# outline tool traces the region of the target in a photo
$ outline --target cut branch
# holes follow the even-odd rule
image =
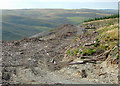
[[[107,56],[109,54],[111,50],[109,50],[96,56],[82,56],[81,58],[88,58],[91,60],[86,60],[75,62],[70,62],[69,65],[80,64],[84,64],[88,62],[91,63],[89,62],[94,62],[102,60],[103,62],[106,58],[106,54]],[[94,59],[90,59],[90,58],[91,57],[95,58]]]
[[[95,63],[97,61],[101,61],[99,60],[104,61],[105,60],[105,56],[100,57],[102,58],[98,58],[87,60],[80,61],[76,62],[72,62],[68,64],[70,65],[79,64],[84,64],[88,62],[91,63]]]

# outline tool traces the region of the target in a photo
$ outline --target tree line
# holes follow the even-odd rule
[[[97,20],[110,19],[115,18],[119,18],[119,15],[117,14],[115,15],[107,16],[95,18],[86,20],[83,22],[88,22]]]

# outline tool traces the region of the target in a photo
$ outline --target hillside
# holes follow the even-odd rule
[[[70,66],[63,69],[61,71],[66,74],[69,74],[69,71],[73,71],[71,72],[71,76],[78,77],[88,77],[86,78],[95,81],[100,81],[108,83],[117,83],[119,82],[118,69],[119,58],[118,49],[118,26],[118,18],[115,19],[108,19],[93,21],[91,22],[83,23],[83,28],[84,26],[85,30],[83,30],[84,35],[80,36],[79,35],[75,38],[74,39],[72,44],[66,51],[64,57],[62,61],[71,61],[72,59],[72,63],[70,63]],[[84,71],[85,75],[84,76],[80,74]],[[73,69],[75,68],[76,70]]]
[[[71,24],[64,24],[57,27],[56,28],[45,33],[38,34],[30,38],[26,38],[18,41],[8,42],[3,42],[2,46],[3,48],[3,55],[2,62],[3,70],[2,75],[3,84],[42,84],[95,84],[118,84],[119,80],[118,79],[119,75],[118,74],[118,63],[119,59],[118,50],[118,18],[115,18],[111,19],[106,19],[93,21],[84,23],[76,26]]]
[[[20,16],[17,16],[13,15],[15,16],[10,15],[12,16],[8,15],[3,15],[2,17],[3,21],[2,22],[2,26],[3,30],[2,28],[3,34],[3,40],[7,40],[8,41],[21,39],[25,37],[31,37],[29,36],[34,35],[38,33],[38,32],[42,32],[46,30],[49,30],[57,25],[54,24],[43,20],[38,19],[34,19]]]
[[[21,38],[28,37],[29,37],[38,33],[43,32],[47,30],[47,31],[56,27],[62,24],[73,24],[75,25],[80,24],[84,21],[90,19],[88,18],[92,18],[99,17],[108,16],[112,14],[117,14],[118,11],[116,10],[102,10],[84,9],[69,10],[59,9],[24,9],[22,10],[4,10],[2,11],[3,33],[3,40],[9,41],[23,39]],[[24,29],[24,33],[23,31]]]

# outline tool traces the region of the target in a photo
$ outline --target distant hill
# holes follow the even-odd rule
[[[28,37],[32,35],[36,34],[40,32],[43,32],[44,30],[48,30],[55,27],[56,25],[52,23],[42,20],[38,19],[34,19],[25,17],[9,15],[5,15],[4,17],[3,15],[2,29],[3,27],[3,40],[9,40],[7,41],[11,40],[15,40],[22,39],[24,37]]]
[[[22,38],[31,36],[44,31],[52,29],[59,25],[68,23],[71,24],[76,24],[74,25],[80,24],[84,21],[89,19],[92,18],[99,17],[108,16],[112,14],[117,14],[118,11],[116,10],[109,10],[111,9],[106,10],[102,10],[84,9],[69,10],[59,9],[23,9],[19,10],[3,10],[2,19],[2,23],[3,31],[2,36],[3,34],[3,40],[11,41],[12,40],[17,40],[22,39]]]

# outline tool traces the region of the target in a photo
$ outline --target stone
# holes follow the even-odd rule
[[[86,70],[82,70],[82,78],[87,78]]]

